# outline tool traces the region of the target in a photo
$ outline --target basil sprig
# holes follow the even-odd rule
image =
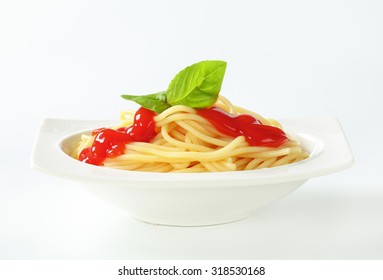
[[[220,92],[227,64],[225,61],[211,60],[199,62],[185,68],[176,75],[170,83],[167,90],[157,93],[145,95],[122,95],[123,98],[137,103],[143,107],[158,113],[160,113],[172,106],[177,105],[184,105],[193,108],[207,108],[213,105],[216,101]]]
[[[133,101],[137,103],[143,107],[153,111],[159,113],[171,107],[171,105],[166,102],[166,91],[162,92],[140,96],[136,95],[122,95],[123,98],[129,100]]]

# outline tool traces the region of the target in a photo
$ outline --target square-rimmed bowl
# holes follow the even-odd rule
[[[32,155],[32,166],[49,174],[80,182],[91,193],[115,206],[126,210],[136,219],[155,224],[159,224],[183,226],[196,226],[220,224],[236,221],[250,216],[255,210],[278,200],[294,191],[310,178],[328,174],[344,169],[352,165],[353,157],[339,122],[335,118],[323,117],[324,118],[280,119],[285,131],[300,141],[304,149],[310,154],[309,158],[299,162],[277,167],[246,171],[213,172],[201,173],[163,173],[119,170],[87,164],[76,160],[69,156],[73,150],[81,134],[99,127],[114,126],[112,121],[67,120],[61,119],[45,119],[42,123],[34,147]]]

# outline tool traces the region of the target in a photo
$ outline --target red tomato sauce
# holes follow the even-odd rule
[[[107,128],[103,128],[97,129],[92,132],[92,136],[95,136],[94,140],[92,145],[82,150],[78,159],[83,162],[95,165],[101,165],[106,158],[111,158],[119,156],[125,152],[125,145],[132,142],[150,142],[156,135],[154,116],[157,114],[150,110],[141,107],[135,114],[133,124],[129,127],[122,127],[116,130]]]
[[[252,116],[247,114],[243,114],[236,116],[230,114],[218,107],[214,106],[210,108],[197,110],[197,114],[198,114],[208,120],[217,130],[226,135],[234,137],[244,136],[249,145],[254,146],[278,147],[285,143],[288,139],[284,131],[276,127],[268,125],[263,125],[259,120]]]

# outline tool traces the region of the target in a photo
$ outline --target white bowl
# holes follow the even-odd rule
[[[183,174],[140,172],[119,170],[86,164],[72,158],[68,155],[72,150],[79,136],[85,131],[100,127],[113,125],[112,121],[96,121],[45,119],[42,124],[35,144],[32,156],[32,166],[38,169],[57,176],[78,181],[91,193],[116,206],[125,209],[136,219],[155,224],[186,226],[196,226],[226,223],[242,219],[251,215],[255,210],[278,200],[294,191],[310,178],[331,173],[351,166],[353,162],[353,157],[342,130],[337,120],[333,118],[305,118],[280,120],[285,130],[299,140],[306,151],[310,152],[310,157],[303,161],[296,163],[278,167],[247,171]]]

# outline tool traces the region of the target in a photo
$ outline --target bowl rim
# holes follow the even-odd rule
[[[279,121],[287,132],[300,141],[304,147],[312,146],[309,158],[299,162],[276,167],[245,171],[208,172],[200,173],[165,173],[121,170],[86,164],[72,158],[63,151],[63,141],[87,131],[100,127],[115,126],[116,120],[82,120],[49,118],[43,119],[37,134],[33,148],[31,159],[31,166],[36,169],[62,178],[91,183],[123,183],[127,186],[136,187],[138,182],[158,189],[158,181],[163,186],[180,188],[187,187],[199,188],[199,183],[220,182],[224,186],[236,184],[250,186],[296,181],[301,181],[339,171],[349,167],[353,164],[354,160],[350,147],[338,120],[333,117],[311,117],[309,118],[302,118],[280,119]]]

